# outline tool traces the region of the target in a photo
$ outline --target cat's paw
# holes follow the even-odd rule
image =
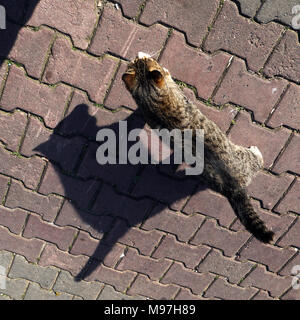
[[[250,149],[256,156],[259,160],[262,164],[263,162],[263,157],[261,152],[257,146],[251,146]]]

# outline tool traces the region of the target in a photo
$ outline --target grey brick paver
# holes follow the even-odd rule
[[[39,285],[35,283],[30,283],[28,288],[24,297],[24,300],[72,300],[73,296],[66,293],[64,293],[49,291],[42,289],[41,289]]]
[[[58,269],[48,267],[48,268],[43,267],[27,262],[25,258],[21,256],[16,255],[13,263],[9,273],[9,277],[14,278],[21,278],[32,281],[38,283],[41,287],[45,289],[49,289],[53,285],[58,273]]]
[[[103,287],[103,285],[98,282],[88,282],[84,281],[78,282],[74,281],[74,279],[69,273],[65,271],[61,271],[57,279],[53,288],[54,291],[63,292],[65,292],[71,294],[76,295],[85,299],[91,300],[95,300],[97,297],[100,291]]]

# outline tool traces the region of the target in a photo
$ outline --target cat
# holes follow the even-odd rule
[[[141,111],[145,120],[152,129],[160,129],[165,128],[169,130],[178,129],[182,130],[187,129],[193,130],[192,144],[194,145],[195,137],[197,133],[196,129],[204,129],[204,169],[199,178],[211,189],[225,196],[228,200],[237,216],[246,229],[262,242],[268,243],[273,240],[274,233],[265,226],[265,224],[254,210],[245,188],[250,183],[252,178],[263,166],[263,158],[261,153],[255,145],[247,148],[233,144],[217,125],[202,114],[198,108],[185,96],[180,88],[172,78],[170,72],[149,55],[139,51],[137,58],[128,63],[127,69],[122,76],[122,80]],[[196,148],[193,148],[193,155]]]

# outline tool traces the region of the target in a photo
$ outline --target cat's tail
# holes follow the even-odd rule
[[[245,189],[239,186],[235,186],[235,188],[226,194],[227,198],[231,205],[238,218],[248,231],[252,233],[257,239],[265,243],[269,243],[273,240],[274,232],[268,230],[264,222],[263,222],[255,211],[252,205],[249,197],[247,194]]]
[[[273,239],[274,234],[272,231],[268,230],[264,222],[263,222],[255,211],[251,203],[250,198],[247,194],[246,189],[241,186],[232,175],[226,170],[221,170],[220,166],[216,171],[207,164],[207,169],[202,176],[205,180],[204,181],[214,190],[222,194],[227,198],[231,205],[235,213],[239,219],[246,229],[250,232],[259,240],[265,243],[270,243]]]

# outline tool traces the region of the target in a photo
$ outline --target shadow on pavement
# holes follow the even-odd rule
[[[59,176],[64,189],[64,196],[72,201],[67,203],[75,210],[80,219],[90,226],[98,233],[105,235],[100,241],[97,248],[84,267],[76,277],[78,281],[90,275],[105,258],[117,241],[133,226],[138,225],[148,218],[158,214],[168,206],[160,201],[158,203],[147,197],[136,197],[129,192],[136,187],[135,182],[139,178],[140,172],[148,166],[152,166],[153,171],[151,178],[147,177],[139,184],[139,188],[149,190],[167,190],[169,204],[179,201],[192,193],[196,184],[196,178],[182,177],[179,172],[177,178],[180,182],[180,190],[172,190],[172,186],[167,183],[172,178],[162,179],[157,169],[161,168],[164,172],[173,172],[178,167],[170,160],[170,164],[145,165],[139,164],[135,165],[129,164],[111,164],[99,165],[96,159],[97,148],[105,142],[90,141],[87,151],[75,173],[71,173],[76,179],[67,179],[61,168],[65,166],[64,162],[69,155],[63,153],[67,151],[57,145],[57,137],[63,135],[69,138],[87,134],[95,138],[99,129],[113,129],[117,138],[117,149],[118,151],[119,123],[114,123],[106,127],[97,126],[95,117],[89,115],[87,105],[81,104],[74,108],[68,116],[58,124],[49,140],[39,145],[35,150],[50,160]],[[135,112],[127,117],[128,132],[132,129],[142,129],[146,122]],[[101,186],[99,196],[94,188],[90,188],[95,192],[87,197],[87,190],[82,188],[82,182],[90,179],[98,181]],[[114,226],[108,230],[105,218],[114,219]],[[136,142],[128,142],[127,151]],[[78,177],[78,171],[81,176],[87,177],[85,179]],[[108,180],[112,183],[101,183]],[[74,197],[74,189],[77,193]]]
[[[5,8],[6,23],[6,29],[0,29],[0,68],[5,58],[9,58],[9,54],[17,38],[18,34],[20,30],[26,23],[30,18],[40,0],[0,0],[0,5]]]

